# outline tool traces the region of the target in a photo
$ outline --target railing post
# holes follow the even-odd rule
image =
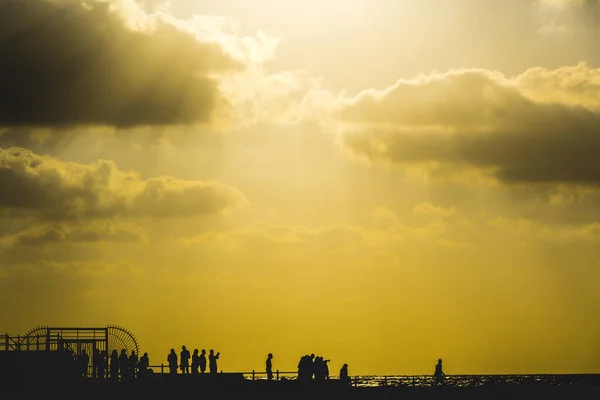
[[[165,364],[161,363],[161,375],[164,374],[164,365]]]
[[[9,337],[7,332],[5,335],[5,350],[8,351],[9,349]]]
[[[256,371],[252,370],[252,379],[254,382],[255,378],[255,372]]]
[[[279,380],[279,371],[277,368],[276,373],[276,380]]]
[[[384,376],[384,386],[387,386],[387,376]]]

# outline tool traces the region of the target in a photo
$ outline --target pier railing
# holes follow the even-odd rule
[[[238,374],[242,374],[246,378],[253,380],[262,379],[263,375],[265,380],[267,375],[266,371],[262,371],[252,370],[253,371],[241,372],[236,372],[229,371],[226,373]],[[274,380],[279,380],[284,377],[288,377],[297,376],[297,371],[283,371],[275,370],[273,372]],[[159,365],[150,365],[148,368],[152,370],[154,373],[163,374],[169,374],[169,369],[168,365],[161,364]],[[180,374],[180,366],[178,366],[178,374]],[[223,373],[222,369],[219,373]]]

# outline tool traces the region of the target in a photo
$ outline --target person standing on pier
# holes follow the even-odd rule
[[[189,350],[187,350],[185,345],[184,345],[180,354],[180,360],[181,364],[180,369],[181,367],[182,374],[190,374],[189,367],[190,354]]]
[[[214,354],[214,350],[211,349],[209,353],[209,370],[211,374],[216,374],[218,369],[217,366],[217,360],[219,359],[220,353],[221,352],[216,353],[216,355]]]
[[[203,373],[205,373],[207,364],[206,354],[206,350],[204,348],[201,352],[199,359],[200,372]]]
[[[121,349],[121,351],[119,357],[119,370],[121,378],[121,381],[127,381],[130,379],[129,370],[129,359],[127,354],[126,349]]]
[[[113,380],[118,380],[119,378],[119,355],[116,349],[115,349],[111,352],[110,361],[110,379]]]
[[[199,362],[199,358],[198,349],[194,349],[193,356],[192,354],[191,371],[192,375],[196,375],[198,374]]]
[[[340,370],[340,380],[345,383],[350,384],[350,379],[348,371],[348,364],[344,364],[342,368]]]
[[[101,353],[100,366],[100,378],[103,379],[108,379],[108,351],[104,349]]]
[[[100,366],[100,359],[101,355],[100,350],[101,349],[95,348],[93,352],[92,361],[93,368],[92,373],[92,378],[95,379],[99,379],[100,377],[100,372],[99,374]]]
[[[167,358],[167,361],[169,366],[170,374],[172,375],[176,375],[177,373],[177,368],[178,364],[177,355],[174,349],[171,349],[171,350]]]
[[[130,355],[129,358],[129,365],[128,363],[129,369],[129,375],[131,379],[137,378],[138,376],[139,362],[138,357],[134,350],[132,350]]]
[[[140,356],[139,365],[139,371],[138,373],[140,377],[144,377],[148,375],[149,361],[149,357],[147,352],[145,352],[141,358]]]
[[[272,360],[273,356],[272,353],[269,353],[266,362],[266,368],[267,378],[270,382],[273,378],[272,365]]]

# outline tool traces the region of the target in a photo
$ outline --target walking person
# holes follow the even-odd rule
[[[273,380],[272,363],[273,356],[272,353],[269,353],[266,362],[266,369],[267,377],[268,381],[269,381]]]
[[[442,359],[439,359],[437,364],[435,368],[435,371],[433,376],[434,382],[434,386],[439,386],[444,384],[445,380],[445,373],[443,372],[442,365]]]

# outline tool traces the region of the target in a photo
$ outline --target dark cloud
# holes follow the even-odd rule
[[[0,126],[61,127],[80,125],[105,125],[123,127],[146,125],[186,124],[209,122],[221,99],[216,81],[209,77],[210,73],[237,67],[237,62],[226,55],[218,45],[203,42],[163,18],[153,17],[151,27],[136,29],[129,28],[125,17],[112,9],[111,4],[117,0],[0,0],[0,47],[2,51],[0,62]]]
[[[168,176],[143,179],[136,172],[120,170],[112,161],[100,160],[95,163],[86,165],[70,162],[64,162],[51,157],[37,155],[29,150],[18,148],[0,149],[0,208],[13,210],[17,215],[59,219],[88,218],[137,217],[165,218],[170,217],[185,217],[217,213],[245,202],[244,196],[236,189],[218,182],[184,181]]]
[[[383,93],[367,93],[358,97],[343,109],[341,118],[354,124],[352,130],[343,137],[345,146],[353,152],[372,161],[403,164],[437,163],[443,165],[466,166],[488,170],[501,180],[508,182],[573,183],[600,185],[600,165],[596,158],[600,150],[600,112],[594,99],[590,97],[595,84],[582,82],[573,71],[566,81],[546,85],[539,79],[507,80],[485,71],[465,71],[442,75],[433,79],[410,82],[401,82]],[[520,87],[518,82],[524,84],[533,82],[543,89],[539,94],[531,92],[531,87]],[[562,103],[554,98],[564,98]],[[553,76],[543,76],[547,80]]]

